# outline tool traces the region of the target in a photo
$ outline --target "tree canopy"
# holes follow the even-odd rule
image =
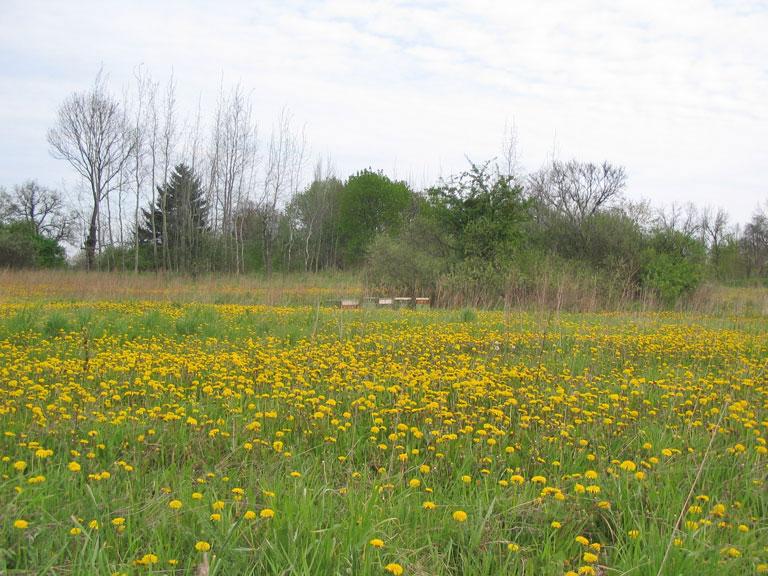
[[[339,232],[343,250],[345,265],[356,265],[364,261],[367,249],[378,233],[395,234],[402,228],[406,211],[412,204],[412,193],[404,182],[392,181],[382,173],[368,169],[351,176],[346,183],[339,199]]]

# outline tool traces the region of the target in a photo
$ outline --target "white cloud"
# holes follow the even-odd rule
[[[160,79],[174,69],[180,100],[192,109],[202,94],[204,110],[212,107],[221,78],[251,90],[264,133],[282,106],[289,106],[298,121],[305,122],[314,153],[332,155],[341,174],[371,166],[427,180],[465,167],[465,153],[479,160],[497,154],[505,121],[515,118],[526,167],[539,167],[555,146],[562,156],[596,160],[609,159],[628,168],[631,194],[662,202],[691,200],[725,207],[742,221],[768,193],[763,174],[768,153],[768,39],[768,10],[763,2],[709,2],[704,0],[540,1],[391,2],[340,0],[296,2],[52,2],[6,0],[0,8],[0,184],[10,185],[32,176],[53,184],[73,178],[64,164],[50,159],[44,137],[59,102],[73,90],[87,86],[102,62],[117,86],[129,82],[135,66],[142,62]]]

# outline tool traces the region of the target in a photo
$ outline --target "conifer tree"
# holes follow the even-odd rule
[[[175,167],[167,183],[157,188],[159,192],[153,211],[143,210],[143,224],[139,229],[139,243],[145,246],[152,246],[153,241],[158,247],[167,246],[171,268],[177,271],[188,271],[196,269],[203,251],[203,245],[208,228],[208,205],[199,179],[188,166],[182,163]],[[167,230],[167,238],[163,237],[163,229]],[[164,205],[165,213],[163,215],[163,204],[161,198],[165,199]],[[165,227],[161,225],[165,216]]]

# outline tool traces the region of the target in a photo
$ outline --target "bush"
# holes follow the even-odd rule
[[[479,258],[470,258],[461,261],[454,265],[450,271],[442,276],[440,280],[441,304],[451,306],[468,306],[485,308],[498,306],[503,302],[508,270],[499,268],[491,262],[485,261]]]
[[[671,305],[675,303],[682,297],[691,294],[700,284],[704,274],[706,250],[700,242],[680,232],[672,230],[658,231],[650,240],[650,245],[643,254],[643,264],[642,279],[644,285],[656,291],[666,304]]]
[[[444,259],[429,254],[418,245],[410,242],[405,238],[395,238],[385,235],[380,235],[373,242],[369,250],[368,265],[367,270],[369,279],[373,285],[412,297],[434,294],[436,282],[445,266]]]
[[[36,233],[32,225],[25,222],[15,222],[0,226],[0,267],[19,268],[33,268],[38,267],[47,268],[63,266],[65,262],[65,256],[64,249],[54,240],[46,238]]]

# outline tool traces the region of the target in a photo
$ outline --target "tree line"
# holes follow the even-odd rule
[[[30,181],[0,192],[0,266],[22,267],[64,265],[64,242],[79,247],[75,263],[88,269],[190,273],[231,273],[363,269],[372,284],[412,294],[447,288],[467,300],[497,301],[536,285],[545,270],[571,270],[575,276],[608,285],[628,299],[649,290],[670,303],[691,292],[706,278],[728,283],[765,282],[768,275],[768,211],[759,209],[745,226],[733,225],[724,210],[700,209],[692,205],[661,210],[626,198],[627,175],[622,167],[609,163],[552,160],[536,172],[525,174],[516,162],[514,133],[508,131],[500,158],[482,163],[469,163],[467,170],[420,191],[368,167],[343,179],[336,175],[329,161],[318,161],[309,178],[307,138],[288,110],[283,110],[266,136],[261,135],[249,96],[239,87],[220,91],[212,117],[204,121],[199,110],[192,120],[180,118],[173,77],[162,87],[140,68],[122,100],[111,95],[105,74],[99,74],[90,89],[74,93],[62,103],[47,136],[52,154],[72,167],[87,193],[79,206],[65,200],[61,193]]]

